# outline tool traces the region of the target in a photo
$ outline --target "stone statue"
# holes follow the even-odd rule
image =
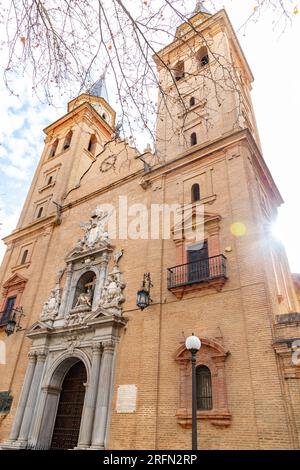
[[[116,263],[111,273],[109,273],[105,282],[102,293],[100,301],[99,306],[108,311],[109,314],[121,315],[121,306],[125,299],[123,292],[126,285],[122,280],[120,271]],[[119,260],[115,261],[115,263]]]
[[[42,311],[40,318],[44,321],[49,320],[54,320],[58,313],[59,308],[61,299],[61,289],[59,285],[60,284],[56,284],[55,288],[51,290],[50,294],[46,302],[44,303]]]
[[[109,243],[109,239],[107,231],[106,232],[105,227],[111,215],[112,214],[102,210],[98,206],[92,213],[90,218],[88,222],[79,224],[83,228],[85,232],[83,240],[84,244],[84,248],[85,247],[89,249],[92,248],[99,243],[107,244]]]
[[[68,253],[67,257],[83,253],[86,251],[93,249],[97,247],[104,248],[111,246],[111,242],[106,227],[108,221],[112,214],[112,210],[110,213],[106,211],[102,210],[99,205],[91,214],[89,221],[84,223],[82,221],[79,226],[84,230],[84,234],[83,238],[78,240],[75,245],[73,249]]]
[[[113,257],[114,261],[114,266],[118,266],[119,261],[122,256],[123,256],[124,251],[122,248],[121,250],[115,253]]]
[[[87,292],[83,292],[79,294],[75,307],[75,308],[83,306],[90,307],[92,306],[92,288],[88,288]]]

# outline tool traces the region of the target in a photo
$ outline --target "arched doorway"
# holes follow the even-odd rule
[[[60,396],[50,448],[54,450],[67,449],[72,449],[77,446],[79,435],[82,412],[85,394],[85,388],[84,384],[87,380],[86,368],[81,360],[72,365],[65,377],[63,381]]]

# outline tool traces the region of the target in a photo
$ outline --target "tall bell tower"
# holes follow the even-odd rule
[[[28,195],[17,228],[33,223],[56,212],[59,214],[59,208],[70,191],[80,185],[80,180],[95,159],[97,154],[102,150],[105,143],[111,139],[115,124],[115,111],[109,106],[105,80],[102,76],[88,91],[81,94],[68,103],[67,113],[59,119],[44,129],[46,135],[44,148]]]
[[[248,128],[258,145],[260,145],[250,94],[253,77],[250,69],[228,17],[224,9],[213,16],[199,3],[192,16],[177,28],[174,41],[159,51],[154,58],[158,66],[160,87],[158,107],[157,130],[157,150],[159,159],[163,161],[173,158],[195,146],[204,146],[219,138],[224,137],[239,129]]]

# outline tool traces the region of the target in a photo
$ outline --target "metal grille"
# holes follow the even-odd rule
[[[226,257],[222,255],[212,257],[173,267],[168,269],[168,289],[175,287],[203,282],[219,278],[226,279]]]
[[[84,383],[87,379],[85,366],[82,362],[78,362],[70,368],[63,382],[57,413],[51,444],[51,449],[57,450],[64,449],[72,449],[77,446],[79,435],[82,411],[85,393]]]
[[[202,410],[208,410],[212,409],[212,394],[211,375],[210,371],[208,367],[202,365],[197,367],[196,372],[197,394],[197,409]]]

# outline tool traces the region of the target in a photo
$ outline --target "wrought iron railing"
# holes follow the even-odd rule
[[[168,268],[168,287],[169,289],[186,285],[198,283],[220,278],[226,279],[226,263],[227,259],[223,254],[216,256]]]

